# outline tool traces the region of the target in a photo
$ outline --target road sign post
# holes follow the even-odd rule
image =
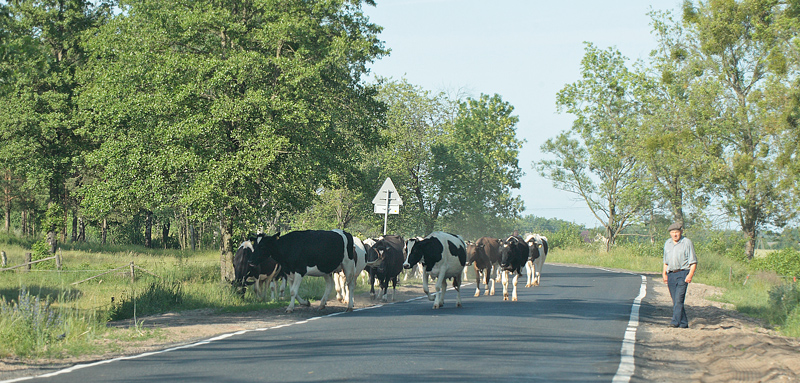
[[[399,207],[403,204],[402,200],[390,178],[387,178],[381,188],[371,202],[374,204],[374,212],[377,214],[384,213],[384,224],[383,235],[387,234],[388,218],[388,214],[399,214]]]

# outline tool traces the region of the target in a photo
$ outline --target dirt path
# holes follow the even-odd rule
[[[800,340],[778,336],[775,332],[764,328],[759,322],[744,316],[720,303],[707,299],[719,293],[717,288],[694,283],[690,285],[687,300],[690,329],[667,328],[671,312],[671,303],[666,286],[661,282],[660,275],[648,276],[648,290],[641,309],[641,317],[636,346],[636,369],[632,382],[800,382]],[[283,309],[267,310],[245,313],[212,315],[210,310],[198,310],[160,315],[144,318],[144,327],[159,328],[160,336],[144,341],[126,341],[124,355],[132,355],[208,338],[217,335],[247,329],[270,327],[343,310],[343,304],[333,301],[322,311],[312,308],[298,307],[293,314],[286,314]],[[59,360],[30,360],[7,359],[0,360],[0,380],[46,373],[76,364],[112,358],[122,354],[107,354]],[[420,296],[422,288],[418,285],[407,285],[398,289],[397,302]],[[366,293],[356,297],[356,307],[366,307],[373,304]],[[464,293],[471,293],[475,288],[466,286]],[[118,326],[130,326],[129,322],[111,324]]]

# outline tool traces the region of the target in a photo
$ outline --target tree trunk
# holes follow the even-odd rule
[[[107,232],[107,219],[105,218],[103,218],[101,228],[101,244],[104,245],[106,244]]]
[[[78,237],[78,232],[77,234],[78,228],[78,219],[77,215],[73,210],[72,221],[72,225],[71,242],[73,243],[77,241]]]
[[[145,229],[144,246],[147,248],[152,248],[152,217],[153,213],[149,210],[145,212]]]
[[[164,249],[168,249],[168,242],[169,236],[170,224],[169,220],[165,218],[165,220],[162,224],[162,240]]]
[[[5,221],[4,228],[7,233],[11,232],[10,231],[10,230],[11,208],[10,203],[5,206],[6,207],[4,217],[5,215]]]
[[[23,209],[20,214],[20,218],[21,222],[20,223],[22,235],[23,237],[27,236],[28,227],[26,210]]]
[[[233,281],[235,277],[233,271],[233,257],[234,255],[232,249],[232,230],[230,222],[222,218],[220,222],[221,246],[220,251],[221,253],[220,258],[221,280],[222,282],[229,283]]]
[[[82,216],[78,218],[78,239],[77,237],[78,242],[86,242],[85,228],[86,224],[84,219]]]
[[[50,247],[49,252],[51,254],[55,254],[58,244],[57,233],[53,230],[49,230],[47,233],[47,241]]]

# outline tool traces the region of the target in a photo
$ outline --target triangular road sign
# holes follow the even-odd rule
[[[373,197],[372,203],[377,206],[387,206],[387,198],[389,198],[388,205],[394,207],[403,205],[403,202],[394,185],[390,178],[387,178],[378,192],[374,198]]]

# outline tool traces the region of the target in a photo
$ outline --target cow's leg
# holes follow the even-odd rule
[[[435,285],[436,289],[436,292],[433,309],[437,309],[443,307],[444,303],[444,297],[447,286],[445,274],[447,269],[443,266],[440,271]]]
[[[348,282],[347,277],[342,270],[342,272],[333,273],[337,294],[336,297],[339,302],[344,303],[348,302],[349,298],[350,292],[348,288]]]
[[[331,292],[334,288],[334,278],[331,274],[327,274],[323,276],[326,283],[325,291],[320,301],[319,309],[321,310],[325,308],[327,303],[328,298]]]
[[[461,282],[462,284],[462,280],[459,276],[454,278],[453,283],[453,287],[454,287],[456,291],[457,297],[456,307],[462,307],[460,292]],[[446,288],[446,283],[445,286]]]
[[[533,285],[534,279],[534,262],[530,260],[529,259],[526,263],[526,268],[527,282],[525,287],[530,287]]]
[[[388,279],[386,275],[383,275],[380,279],[380,298],[382,302],[387,302],[388,297],[388,293],[389,277]]]
[[[484,296],[489,294],[489,290],[490,276],[491,268],[488,268],[483,270],[484,286]]]
[[[490,278],[492,283],[489,295],[495,295],[495,285],[498,281],[499,283],[500,274],[499,265],[493,264],[491,266],[491,273]]]
[[[429,273],[426,271],[424,271],[422,277],[423,287],[423,291],[427,296],[430,301],[433,301],[436,297],[435,295],[431,295],[429,291],[428,285],[428,281]]]
[[[541,273],[542,272],[546,257],[546,254],[544,254],[539,257],[539,263],[536,272],[536,286],[539,286]]]
[[[358,276],[356,273],[356,264],[355,260],[346,260],[342,264],[342,272],[344,276],[344,282],[346,290],[346,294],[347,306],[346,311],[352,311],[354,307],[354,293],[356,281]]]
[[[392,279],[393,290],[392,297],[392,302],[394,302],[395,301],[396,287],[398,283],[398,277],[396,276],[395,275]]]
[[[503,295],[503,300],[505,301],[509,300],[508,287],[508,272],[504,270],[500,272],[503,274],[502,275]]]
[[[372,299],[376,299],[375,290],[375,280],[376,280],[374,271],[370,271],[369,274],[370,296],[371,294]]]
[[[520,274],[521,273],[515,273],[513,280],[513,286],[512,301],[516,301],[518,300],[517,295],[517,284]]]
[[[296,300],[303,305],[307,305],[308,302],[299,297],[298,293],[299,291],[300,284],[302,281],[303,277],[297,273],[293,273],[290,277],[292,281],[290,289],[290,298],[289,305],[286,310],[287,314],[293,312],[295,301]]]
[[[479,297],[480,295],[480,289],[481,273],[479,269],[478,268],[477,264],[474,264],[474,267],[476,275],[476,288],[475,292],[474,297]]]

